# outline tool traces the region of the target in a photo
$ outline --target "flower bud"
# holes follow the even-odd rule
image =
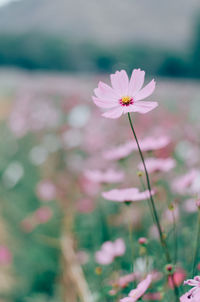
[[[196,201],[196,205],[198,208],[199,210],[200,208],[200,199],[199,197]]]
[[[138,243],[142,245],[146,245],[147,243],[147,238],[143,237],[141,237],[138,239]]]
[[[169,210],[172,211],[174,210],[174,204],[172,202],[168,207]]]
[[[100,267],[96,267],[95,270],[96,275],[101,275],[102,273],[102,268]]]
[[[165,267],[165,271],[170,275],[174,273],[174,265],[172,264],[167,264]]]
[[[138,177],[142,177],[143,176],[143,172],[142,171],[138,171],[137,174]]]

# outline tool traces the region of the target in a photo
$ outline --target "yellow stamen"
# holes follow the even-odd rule
[[[132,98],[128,96],[124,96],[126,97],[122,97],[121,102],[124,104],[129,104],[132,100]]]

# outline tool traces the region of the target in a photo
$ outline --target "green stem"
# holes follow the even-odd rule
[[[195,249],[193,261],[192,276],[193,278],[196,272],[196,266],[198,258],[199,249],[200,233],[200,210],[198,207],[198,213],[197,228],[196,246]]]
[[[149,209],[151,213],[153,221],[155,224],[155,220],[153,210],[151,204],[151,202],[149,198],[147,198]],[[141,176],[139,177],[140,179],[140,181],[143,191],[147,190],[146,189],[145,185]]]
[[[171,264],[171,260],[168,249],[166,245],[159,220],[157,212],[155,205],[154,199],[153,199],[151,186],[149,177],[144,159],[144,157],[139,144],[132,122],[131,117],[129,112],[128,115],[128,116],[130,124],[134,137],[135,138],[138,149],[143,165],[145,173],[147,185],[148,190],[150,195],[150,199],[151,205],[154,215],[155,220],[159,234],[160,240],[164,250],[167,262]]]
[[[176,220],[175,216],[174,209],[172,211],[173,221],[174,237],[174,264],[175,266],[177,262],[178,250],[178,242],[177,229]]]
[[[134,251],[133,236],[131,223],[129,220],[129,236],[131,251],[131,263],[132,261],[131,268],[131,273],[134,273],[134,257],[135,259],[134,254],[135,254]]]
[[[143,154],[140,147],[132,122],[130,113],[128,113],[128,117],[132,132],[134,136],[138,149],[143,165],[145,173],[148,191],[149,191],[150,199],[150,201],[154,216],[156,224],[159,234],[160,241],[164,251],[167,263],[171,263],[171,259],[167,245],[164,237],[162,231],[159,219],[156,208],[154,200],[152,195],[152,191],[149,177],[146,166]],[[174,288],[174,293],[177,301],[179,301],[178,294],[178,289],[175,285]]]
[[[131,273],[134,273],[135,259],[135,253],[133,239],[133,235],[131,222],[129,220],[129,238],[130,242],[131,254]],[[136,282],[134,281],[136,281],[134,278],[133,285],[135,288],[136,286]]]

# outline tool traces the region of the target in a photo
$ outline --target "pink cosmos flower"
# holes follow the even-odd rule
[[[137,188],[129,188],[125,189],[114,189],[110,191],[104,192],[103,191],[102,196],[106,199],[113,201],[119,202],[134,201],[139,201],[147,199],[150,197],[149,191],[147,191],[139,192],[139,189]],[[154,194],[154,190],[150,193],[153,195]]]
[[[136,279],[137,275],[138,274],[132,273],[130,274],[129,274],[122,276],[118,279],[114,281],[111,282],[112,286],[118,288],[123,288],[127,287],[128,284]]]
[[[42,181],[38,183],[37,188],[37,193],[38,197],[42,199],[44,201],[48,201],[52,200],[56,198],[56,187],[53,182],[49,181],[51,180],[45,179],[47,180],[42,180]]]
[[[156,239],[159,239],[159,233],[156,225],[154,223],[149,229],[149,237],[152,237]]]
[[[147,243],[148,241],[146,237],[141,237],[138,239],[138,243],[142,245]]]
[[[29,216],[27,217],[21,221],[21,224],[20,224],[23,231],[27,233],[32,232],[35,227],[37,226],[37,222],[35,220],[32,216]]]
[[[38,223],[43,224],[41,223],[45,223],[50,220],[53,214],[51,208],[46,206],[45,207],[41,207],[35,211],[34,216],[37,222]]]
[[[124,173],[121,171],[115,171],[111,169],[107,170],[108,171],[103,172],[99,170],[88,170],[85,172],[85,176],[91,181],[99,183],[116,183],[121,182],[124,178]]]
[[[129,293],[128,297],[126,297],[122,299],[120,299],[120,302],[134,302],[138,300],[141,296],[143,296],[146,291],[149,287],[152,281],[152,276],[150,273],[145,279],[138,284],[137,288],[133,290]]]
[[[89,260],[89,256],[85,251],[81,250],[79,251],[78,251],[76,255],[78,262],[82,265],[86,264],[86,262],[87,264]]]
[[[10,251],[7,246],[3,245],[1,245],[0,248],[0,265],[9,265],[11,263],[12,259],[12,255]]]
[[[183,206],[184,210],[189,213],[195,213],[197,210],[197,204],[195,199],[188,199],[184,201]]]
[[[108,241],[103,244],[100,250],[96,252],[95,256],[96,262],[102,265],[107,265],[113,262],[114,258],[117,257],[122,256],[125,252],[126,248],[123,239],[120,238],[114,241],[115,242]]]
[[[180,302],[199,302],[200,300],[200,276],[197,276],[193,278],[195,279],[190,279],[184,282],[184,284],[188,284],[189,285],[194,287],[182,296],[181,295]]]
[[[178,288],[181,285],[184,280],[186,276],[186,272],[181,268],[177,268],[173,275],[173,281],[172,279],[172,275],[169,275],[168,280],[168,285],[172,288],[174,287],[174,283]]]
[[[49,98],[45,99],[39,98],[33,94],[28,94],[24,93],[18,96],[15,102],[14,107],[12,111],[10,116],[9,125],[11,130],[17,137],[21,137],[25,135],[28,131],[35,132],[45,129],[54,128],[59,125],[60,116],[60,112],[50,100]]]
[[[149,301],[149,300],[152,301],[158,301],[162,300],[162,294],[159,292],[155,292],[153,293],[148,293],[143,296],[143,300],[146,301],[146,300]]]
[[[168,136],[162,136],[158,137],[147,137],[142,140],[139,141],[142,151],[146,151],[157,150],[161,149],[167,146],[170,142],[170,140]],[[137,147],[135,142],[135,148],[137,151]]]
[[[133,273],[129,274],[122,276],[115,280],[112,280],[110,283],[112,287],[112,288],[109,292],[110,295],[115,295],[122,289],[126,288],[129,284],[130,283],[139,278],[140,278],[140,273]]]
[[[139,69],[134,69],[131,76],[130,80],[129,82],[128,76],[125,70],[118,71],[114,74],[111,75],[111,80],[112,88],[103,82],[99,82],[98,87],[94,91],[96,96],[92,98],[94,102],[98,107],[111,109],[104,113],[103,114],[104,117],[114,119],[119,117],[123,114],[130,112],[138,112],[143,114],[148,112],[152,110],[158,106],[158,102],[148,102],[140,101],[146,98],[152,94],[155,88],[155,81],[153,80],[143,88],[142,87],[144,83],[145,72]]]
[[[94,183],[96,182],[91,181],[85,177],[81,176],[79,179],[79,183],[81,190],[85,193],[90,196],[97,196],[95,195],[99,192],[100,188],[100,184],[98,183]]]
[[[136,142],[132,141],[128,141],[124,144],[123,144],[104,152],[103,157],[108,160],[118,160],[127,156],[133,152],[131,151],[137,150],[137,146]],[[161,149],[165,147],[169,144],[170,140],[169,137],[165,136],[154,138],[156,137],[147,137],[141,140],[139,140],[140,148],[141,146],[142,151],[146,151],[157,150]]]
[[[163,172],[167,172],[173,168],[175,167],[175,160],[171,158],[162,159],[160,158],[148,158],[144,160],[146,161],[145,162],[146,166],[148,172],[151,173],[160,171]],[[138,165],[138,169],[144,171],[143,163],[142,162]]]
[[[84,213],[91,213],[94,209],[95,207],[94,200],[90,198],[84,198],[82,199],[81,199],[77,202],[76,207],[79,212]]]
[[[106,151],[103,153],[103,157],[108,160],[118,160],[127,157],[132,152],[135,147],[135,143],[133,141],[129,141],[124,144],[119,145],[119,146]]]
[[[175,205],[174,204],[173,209],[166,209],[163,214],[162,217],[163,222],[165,222],[167,224],[172,224],[174,220],[174,218],[176,222],[179,218],[180,210],[179,212],[179,207]]]
[[[196,179],[198,179],[199,171],[192,169],[192,170],[182,176],[179,177],[173,182],[172,187],[176,192],[182,194],[193,193],[194,189],[193,191],[194,184]]]

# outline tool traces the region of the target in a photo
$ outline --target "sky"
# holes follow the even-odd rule
[[[10,2],[15,1],[17,0],[0,0],[0,7]]]

